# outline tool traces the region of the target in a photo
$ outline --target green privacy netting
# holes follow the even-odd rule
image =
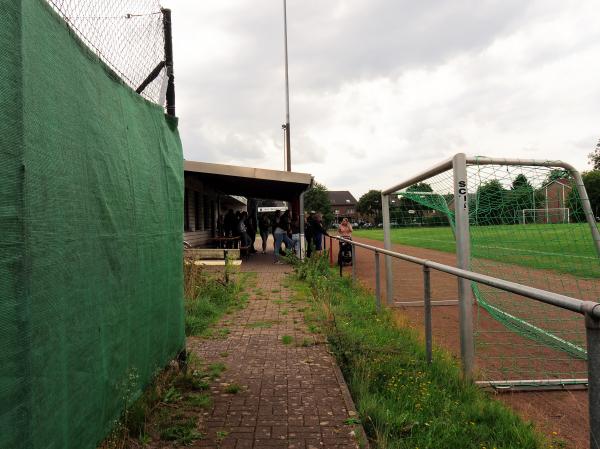
[[[137,395],[159,369],[184,346],[182,276],[183,158],[175,120],[165,117],[161,108],[146,101],[125,86],[71,35],[67,27],[42,0],[0,0],[0,182],[0,448],[93,448],[113,426],[127,400]]]

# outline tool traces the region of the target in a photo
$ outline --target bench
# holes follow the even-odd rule
[[[224,260],[225,256],[225,252],[227,252],[228,258],[231,260],[236,260],[240,259],[240,249],[226,249],[204,248],[193,248],[189,249],[184,249],[184,257],[195,261],[198,260]]]

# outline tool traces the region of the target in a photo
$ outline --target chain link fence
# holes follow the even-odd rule
[[[128,85],[147,99],[164,107],[168,80],[165,51],[164,13],[158,0],[46,0],[65,21],[70,28],[82,41]]]

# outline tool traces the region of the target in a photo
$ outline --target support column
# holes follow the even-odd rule
[[[300,229],[300,233],[299,237],[300,241],[299,246],[300,244],[300,259],[303,260],[305,255],[305,239],[304,235],[305,231],[304,205],[304,198],[305,192],[302,192],[299,197],[298,206],[299,221]]]
[[[424,311],[425,331],[426,353],[427,362],[430,363],[432,362],[432,319],[431,312],[432,312],[431,301],[430,268],[423,265],[424,298]]]
[[[454,155],[453,162],[455,228],[457,256],[457,267],[466,270],[470,270],[470,247],[469,214],[466,157],[464,153]],[[474,365],[473,320],[473,306],[471,284],[469,280],[458,278],[459,313],[461,354],[463,373],[466,378],[472,378]]]
[[[174,74],[173,54],[172,37],[171,10],[169,9],[162,9],[163,17],[164,43],[165,59],[166,73],[168,80],[166,95],[166,108],[168,116],[175,116],[175,97]]]
[[[586,313],[585,317],[586,335],[587,341],[588,391],[590,431],[590,449],[600,449],[600,319],[596,318],[590,313]]]
[[[380,273],[380,259],[379,254],[380,253],[376,252],[374,254],[375,260],[376,292],[376,305],[377,311],[381,311],[381,296]]]
[[[388,250],[392,251],[390,222],[389,201],[389,195],[382,194],[382,212],[384,236],[384,247]],[[393,288],[392,265],[392,257],[387,255],[385,257],[386,281],[386,302],[388,305],[393,303]]]

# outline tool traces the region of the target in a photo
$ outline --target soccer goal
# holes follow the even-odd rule
[[[454,252],[457,267],[581,299],[596,301],[600,296],[600,237],[581,176],[573,166],[560,161],[471,157],[461,153],[382,192],[385,248],[392,249],[392,233],[390,222],[397,223],[393,230],[395,242],[423,249],[423,258],[448,258],[448,252]],[[486,380],[523,385],[585,383],[587,375],[585,333],[580,316],[517,295],[463,280],[458,280],[458,312],[460,323],[460,349],[464,371]],[[386,257],[386,290],[388,301],[402,300],[403,291],[394,297],[392,259]]]
[[[521,214],[521,224],[545,224],[570,223],[570,209],[562,207],[562,208],[529,209],[522,209]]]

